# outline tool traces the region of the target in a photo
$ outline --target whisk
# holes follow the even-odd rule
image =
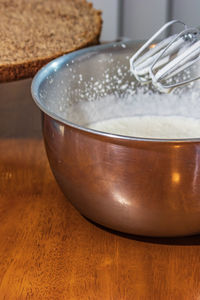
[[[130,59],[130,69],[138,81],[145,84],[151,82],[160,91],[166,93],[179,86],[187,84],[200,78],[200,75],[192,76],[192,72],[186,72],[190,67],[194,66],[200,58],[200,32],[198,28],[191,28],[181,21],[177,20],[172,20],[160,28]],[[156,39],[165,31],[169,30],[174,24],[180,24],[183,30],[164,39],[157,43],[155,43]]]

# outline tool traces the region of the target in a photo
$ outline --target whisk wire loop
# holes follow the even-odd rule
[[[175,83],[170,83],[170,79],[177,75],[181,72],[193,65],[200,59],[200,31],[196,28],[190,28],[186,26],[186,24],[178,20],[172,20],[160,28],[130,59],[130,69],[138,81],[144,84],[150,82],[163,92],[168,92],[176,87],[187,84],[200,78],[200,75],[193,77],[173,82]],[[171,35],[160,42],[152,45],[153,42],[167,29],[177,23],[182,25],[185,28],[177,34]]]

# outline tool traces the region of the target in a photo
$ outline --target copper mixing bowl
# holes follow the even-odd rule
[[[122,107],[131,103],[120,104],[118,100],[119,96],[123,98],[127,92],[137,94],[140,88],[134,80],[129,71],[129,58],[133,53],[137,45],[132,42],[127,42],[91,47],[63,56],[51,62],[38,72],[32,83],[32,94],[35,101],[42,111],[43,133],[47,154],[51,168],[59,185],[66,196],[71,202],[83,215],[92,220],[107,227],[123,232],[140,235],[151,236],[176,236],[196,234],[200,232],[200,139],[169,140],[161,139],[136,138],[100,132],[84,127],[88,122],[116,116],[124,116],[128,111]],[[149,103],[144,112],[143,105],[136,103],[132,111],[133,114],[151,113],[153,108],[155,114],[159,113],[159,109]],[[114,95],[113,99],[121,108],[116,111],[109,108],[109,101],[104,101],[106,95]],[[168,114],[176,110],[172,104]]]

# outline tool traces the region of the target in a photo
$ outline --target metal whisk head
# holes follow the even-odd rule
[[[187,27],[182,21],[174,20],[167,23],[156,32],[130,59],[130,69],[138,81],[142,83],[147,83],[151,82],[156,88],[162,92],[169,93],[173,88],[187,84],[200,78],[200,75],[194,75],[195,72],[186,72],[189,68],[194,67],[196,62],[200,59],[200,34],[199,29]],[[169,27],[177,23],[183,25],[183,30],[176,34],[170,36],[164,39],[159,43],[155,43],[156,40],[164,31],[169,30]]]

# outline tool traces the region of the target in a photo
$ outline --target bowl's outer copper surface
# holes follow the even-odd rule
[[[60,122],[43,113],[43,131],[46,149],[52,170],[62,190],[67,197],[82,214],[98,223],[120,231],[134,234],[150,236],[174,236],[196,234],[200,232],[200,142],[176,142],[140,141],[116,138],[105,136],[83,131]]]

